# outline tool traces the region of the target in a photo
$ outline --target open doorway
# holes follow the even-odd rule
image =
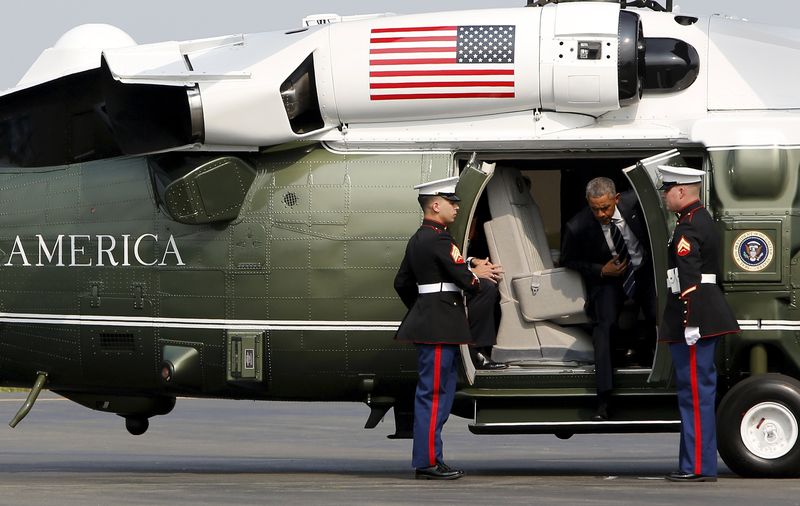
[[[483,155],[482,160],[496,163],[494,174],[475,205],[474,228],[479,231],[466,248],[466,255],[482,255],[484,250],[471,245],[484,243],[492,262],[503,264],[505,275],[499,286],[499,320],[496,343],[490,358],[510,364],[509,369],[479,372],[494,375],[552,372],[593,372],[595,358],[590,319],[585,310],[586,295],[584,282],[579,273],[560,266],[560,250],[563,227],[568,220],[586,206],[585,192],[586,182],[602,175],[613,180],[619,193],[631,190],[631,184],[622,171],[650,153],[604,154],[577,158],[553,158]],[[632,342],[646,335],[650,346],[648,356],[635,366],[644,372],[648,371],[656,345],[654,325],[644,328],[642,315],[635,304],[628,304],[613,331],[613,361],[616,368],[627,366],[622,357]]]

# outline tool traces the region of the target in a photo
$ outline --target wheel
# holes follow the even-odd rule
[[[800,476],[800,430],[798,422],[800,418],[800,381],[780,374],[763,374],[746,379],[735,385],[724,397],[717,410],[717,437],[720,456],[731,470],[742,476],[763,477],[791,477]]]
[[[125,422],[126,428],[131,435],[140,435],[146,432],[149,427],[149,420],[146,418],[141,418],[129,417],[125,418]]]

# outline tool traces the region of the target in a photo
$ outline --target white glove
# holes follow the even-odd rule
[[[699,327],[685,327],[684,334],[685,340],[688,346],[692,346],[696,344],[696,342],[701,338]]]

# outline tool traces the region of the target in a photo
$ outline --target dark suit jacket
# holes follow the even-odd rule
[[[578,271],[589,286],[604,283],[621,283],[622,278],[603,278],[600,274],[602,267],[613,257],[609,248],[600,224],[594,217],[588,205],[567,222],[563,233],[560,260],[560,265]],[[638,239],[644,251],[644,256],[640,268],[644,267],[651,271],[650,263],[649,240],[645,225],[644,216],[634,192],[630,190],[621,194],[619,202],[617,206],[628,227]]]

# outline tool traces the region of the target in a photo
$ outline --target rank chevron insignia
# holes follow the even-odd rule
[[[678,256],[684,256],[688,255],[691,251],[691,245],[687,239],[682,235],[681,238],[677,244],[677,252]]]
[[[465,262],[461,253],[458,247],[454,244],[452,245],[451,246],[451,250],[450,255],[455,264],[461,264],[465,263]]]

